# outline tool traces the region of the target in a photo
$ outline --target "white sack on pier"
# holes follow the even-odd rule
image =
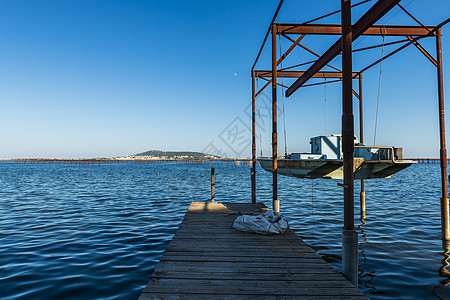
[[[260,215],[256,216],[250,215],[242,215],[237,217],[232,227],[240,231],[248,232],[252,232],[265,235],[272,234],[282,234],[288,228],[288,224],[282,215],[272,210],[269,210],[264,213]]]

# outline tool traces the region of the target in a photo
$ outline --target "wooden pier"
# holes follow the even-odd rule
[[[139,300],[154,299],[368,299],[362,292],[345,279],[343,275],[336,271],[289,228],[283,235],[273,235],[269,236],[240,232],[231,227],[239,212],[251,212],[266,207],[262,204],[199,202],[192,202],[181,225],[170,243],[141,295]]]

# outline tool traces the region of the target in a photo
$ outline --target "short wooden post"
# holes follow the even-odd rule
[[[214,168],[211,168],[211,202],[214,202],[215,200],[215,172]]]

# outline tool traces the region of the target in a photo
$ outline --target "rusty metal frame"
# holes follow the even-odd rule
[[[320,35],[341,35],[341,25],[337,24],[310,24],[300,25],[285,23],[275,23],[277,29],[277,33],[286,34],[284,35],[293,34]],[[385,36],[404,36],[408,35],[415,36],[425,36],[437,27],[429,26],[425,27],[419,26],[408,26],[386,25],[372,25],[360,33],[359,35],[379,36],[383,31]]]
[[[437,66],[438,68],[438,64],[436,60],[420,45],[417,40],[411,37],[412,36],[407,36],[408,40],[423,54],[424,54],[425,57],[430,60],[430,62],[434,64],[436,68]]]
[[[354,49],[352,51],[353,53],[356,52],[367,50],[373,49],[386,46],[392,45],[400,43],[408,42],[409,39],[403,39],[401,40],[395,41],[387,43],[381,44],[376,45],[362,48]]]
[[[342,72],[332,71],[320,71],[313,75],[313,78],[342,78]],[[301,76],[306,72],[304,71],[283,71],[277,70],[276,73],[277,73],[277,77],[290,78],[297,78]],[[253,72],[255,73],[255,77],[261,78],[265,78],[272,77],[272,71],[266,70],[254,70]],[[359,72],[353,72],[352,74],[352,78],[359,78],[360,74]]]
[[[268,86],[272,84],[272,119],[273,197],[274,209],[279,210],[279,201],[277,197],[277,137],[276,126],[277,84],[277,77],[284,78],[297,78],[293,84],[285,91],[287,97],[293,94],[298,88],[322,84],[318,83],[306,84],[310,78],[336,78],[332,82],[343,81],[343,117],[342,124],[344,157],[344,229],[352,230],[354,225],[353,214],[353,199],[354,195],[352,174],[353,164],[352,152],[354,125],[353,118],[353,110],[351,100],[353,93],[359,100],[360,128],[360,141],[363,142],[362,107],[362,73],[367,70],[411,45],[415,46],[437,69],[439,116],[441,173],[442,188],[441,207],[442,237],[444,241],[450,242],[449,203],[447,191],[447,158],[445,138],[444,100],[443,91],[441,28],[450,22],[450,18],[435,26],[426,26],[399,4],[400,0],[378,0],[353,26],[350,22],[351,7],[368,2],[367,0],[351,5],[349,0],[341,0],[342,9],[300,24],[274,23],[283,3],[281,0],[271,22],[263,43],[252,68],[252,79],[261,78],[267,81],[263,88],[256,92],[252,89],[252,102]],[[357,72],[352,72],[351,61],[352,52],[356,52],[400,43],[404,44]],[[306,35],[336,35],[341,37],[322,55],[318,54],[300,43]],[[384,25],[373,25],[377,21],[397,5],[420,26]],[[276,70],[278,66],[296,47],[300,47],[318,57],[317,61],[312,61]],[[352,42],[362,35],[369,36],[395,36],[407,38],[402,40],[352,50]],[[272,70],[254,70],[269,34],[272,34]],[[284,54],[280,54],[277,61],[276,44],[276,37],[277,33],[293,43]],[[418,41],[427,37],[436,37],[436,57],[432,56]],[[323,18],[341,12],[341,24],[309,24]],[[342,71],[328,63],[338,55],[342,55]],[[359,79],[359,89],[357,94],[352,88],[352,81],[355,77]],[[305,71],[297,71],[292,69],[309,64],[313,64]],[[255,174],[252,170],[252,192],[256,182]],[[336,69],[336,71],[320,71],[326,66]],[[252,163],[256,163],[256,153],[252,152]],[[361,190],[364,191],[364,181],[361,181]],[[301,35],[295,39],[290,35]],[[255,145],[255,139],[253,139],[252,150]],[[363,218],[363,210],[361,206],[361,215]]]
[[[257,77],[260,78],[268,82],[268,83],[272,83],[272,80],[270,80],[264,77]],[[282,86],[281,87],[287,88],[289,87],[282,84],[277,82],[278,83],[274,83],[278,86]],[[277,77],[279,77],[278,75]]]
[[[294,40],[291,39],[291,40],[293,43],[284,54],[280,57],[276,64],[278,66],[291,52],[298,44],[300,47],[300,41],[307,35],[303,34],[298,38],[298,39],[294,41]]]
[[[401,0],[378,0],[353,26],[350,24],[352,35],[352,41],[356,40],[359,36],[365,32],[377,21],[385,14],[397,4]],[[286,96],[288,97],[292,94],[312,77],[312,75],[321,69],[340,53],[342,48],[342,37],[341,37],[308,69],[303,76],[296,80],[286,92]],[[376,35],[380,35],[380,29]]]
[[[319,58],[321,57],[321,56],[312,50],[305,46],[301,44],[298,44],[298,46],[309,52]],[[284,34],[280,34],[284,37],[292,42],[296,42],[293,39],[288,36]],[[342,71],[341,70],[335,67],[328,64],[325,65],[335,70],[340,71]]]

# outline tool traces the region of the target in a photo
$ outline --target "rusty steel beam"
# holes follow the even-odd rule
[[[313,78],[342,78],[342,72],[328,71],[321,71],[313,75]],[[305,72],[306,71],[277,71],[277,77],[290,78],[298,78],[302,76]],[[263,78],[268,78],[272,77],[272,71],[266,70],[254,70],[255,74],[255,77]],[[358,72],[353,72],[352,75],[353,78],[358,78],[360,73]]]
[[[342,44],[342,64],[343,72],[342,91],[343,95],[342,102],[343,107],[342,114],[342,138],[343,160],[344,182],[343,181],[344,191],[344,229],[349,230],[354,230],[354,189],[353,180],[354,175],[353,171],[354,139],[354,119],[353,115],[352,88],[352,30],[350,12],[350,0],[342,0],[342,37],[340,40]]]
[[[284,1],[285,0],[281,0],[278,5],[276,11],[274,15],[267,31],[264,39],[251,70],[253,70],[255,67],[258,61],[266,42],[268,37],[271,30],[272,24],[274,23]],[[299,25],[305,25],[312,22],[316,21],[335,14],[340,12],[340,10],[338,10],[328,14],[311,20],[301,24]],[[360,2],[353,5],[351,6],[355,7],[370,1],[372,0],[364,0]]]
[[[362,73],[360,73],[359,78],[359,106],[360,128],[360,143],[364,144],[363,125],[363,111],[362,92]]]
[[[352,41],[356,40],[356,39],[373,25],[377,21],[398,3],[401,0],[379,0],[352,26],[351,31]],[[307,70],[303,76],[296,80],[286,92],[287,98],[305,83],[317,72],[321,69],[340,53],[342,48],[342,37],[337,41]],[[273,25],[272,30],[276,27]]]
[[[255,73],[256,72],[252,71],[252,159],[251,180],[251,191],[252,203],[256,203],[256,119],[255,98],[256,100],[255,93]]]
[[[427,28],[427,27],[416,18],[408,11],[399,3],[396,5],[398,6],[410,17],[421,26],[427,30],[428,30],[430,34],[431,32],[431,30]]]
[[[424,36],[429,35],[431,30],[432,32],[435,27],[430,25],[426,27],[418,26],[384,25],[372,25],[363,31],[360,35],[379,36],[408,36],[406,35],[415,36]],[[337,24],[307,24],[301,25],[297,24],[277,23],[277,33],[286,34],[300,34],[323,35],[341,35],[341,27]]]
[[[302,88],[305,87],[315,86],[320,85],[328,84],[342,81],[342,79],[336,79],[338,80],[334,80],[322,82],[318,82],[310,84],[303,85]]]
[[[419,44],[417,40],[413,39],[411,36],[407,36],[408,39],[419,51],[437,67],[438,67],[438,64],[436,60]]]
[[[282,71],[291,69],[302,66],[309,64],[311,64],[315,62],[315,60],[311,60],[313,61],[309,61],[304,63],[294,65],[287,67],[285,67],[278,70],[281,71]]]
[[[374,62],[368,66],[362,69],[360,72],[363,72],[367,70],[384,60],[385,60],[395,54],[407,47],[413,43],[411,40],[400,47],[394,50],[388,54]]]
[[[300,37],[296,40],[293,43],[285,53],[281,56],[277,62],[277,66],[281,63],[300,42],[306,35],[300,35]]]
[[[258,77],[268,82],[270,82],[272,81],[264,77]],[[279,86],[281,86],[285,88],[288,88],[288,86],[286,86],[280,83],[275,83]]]
[[[269,80],[255,95],[256,98],[265,88],[267,88],[272,81],[273,80]]]
[[[252,70],[254,69],[258,61],[264,47],[271,30],[272,26],[273,22],[274,23],[277,16],[279,12],[284,1],[285,0],[280,0],[280,1],[277,7],[276,11],[274,15],[267,31],[265,37],[258,53],[254,63],[251,69]]]
[[[396,44],[401,43],[407,42],[409,40],[407,39],[404,39],[400,40],[392,42],[370,46],[352,50],[353,52],[357,52],[372,49],[387,46]]]
[[[435,29],[433,29],[433,32],[436,32],[438,28],[440,28],[444,26],[445,25],[450,22],[450,18],[447,19],[439,24],[437,25]]]
[[[273,198],[273,210],[279,213],[280,207],[279,200],[277,196],[277,133],[277,68],[277,62],[276,39],[276,34],[274,31],[275,26],[273,23],[272,28],[272,160],[273,162],[272,167]]]
[[[304,49],[314,55],[318,57],[319,59],[320,57],[320,55],[315,52],[307,47],[301,44],[298,44],[298,46]],[[282,34],[283,36],[292,42],[294,42],[294,40],[293,39],[286,35]],[[327,66],[338,71],[342,71],[341,70],[335,67],[328,64],[327,65]]]
[[[360,130],[359,128],[360,136],[360,143],[364,145],[363,124],[363,107],[362,86],[362,72],[359,77],[359,123]],[[361,220],[364,220],[366,216],[365,193],[365,184],[364,179],[361,179],[360,184],[360,216]]]
[[[335,11],[334,11],[325,15],[318,17],[304,23],[298,25],[302,25],[314,22],[319,20],[333,15],[341,12],[341,10],[337,10]],[[360,2],[355,4],[351,5],[352,8],[360,5],[372,1],[370,0],[364,0]]]
[[[436,33],[442,29],[440,28],[450,22],[450,18],[449,18],[433,28],[433,30],[426,36],[419,36],[415,38],[409,37],[409,42],[408,42],[390,53],[382,58],[378,60],[361,70],[360,72],[363,72],[367,70],[389,57],[402,50],[408,46],[419,40],[428,36],[438,35]]]
[[[449,203],[447,185],[447,153],[445,137],[445,119],[444,102],[443,79],[442,54],[441,32],[441,28],[437,29],[436,44],[437,60],[438,64],[437,68],[438,90],[439,121],[440,143],[440,156],[441,178],[441,183],[442,193],[440,201],[441,209],[441,221],[442,237],[443,241],[450,241],[449,207]]]
[[[342,60],[342,71],[343,75],[342,84],[342,140],[343,162],[343,173],[344,215],[342,242],[342,273],[353,285],[358,286],[358,267],[357,234],[354,229],[354,133],[353,99],[352,92],[352,43],[351,4],[350,0],[341,0],[341,12],[342,34],[341,38]]]

